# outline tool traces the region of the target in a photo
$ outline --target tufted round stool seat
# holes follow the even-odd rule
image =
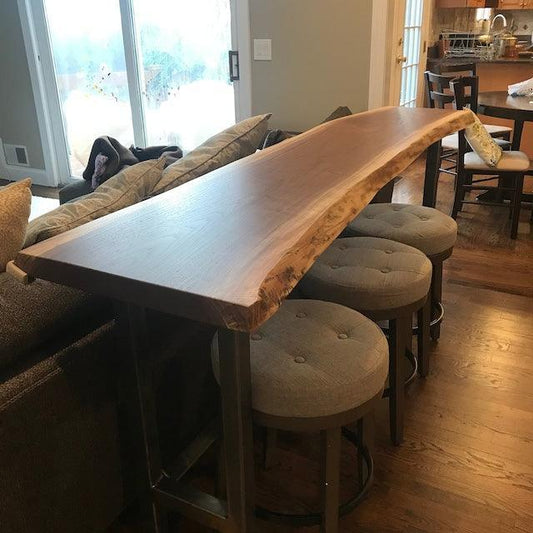
[[[457,237],[457,224],[452,218],[435,209],[422,206],[396,203],[384,204],[371,204],[366,207],[361,212],[347,227],[347,234],[351,236],[370,236],[388,239],[406,244],[418,249],[428,256],[438,255],[454,247]]]
[[[338,532],[338,516],[353,509],[368,490],[372,479],[372,460],[363,438],[363,418],[370,413],[381,397],[388,371],[388,347],[386,338],[378,326],[358,312],[334,303],[309,300],[286,300],[272,317],[250,336],[250,361],[253,417],[256,423],[270,430],[309,431],[320,431],[322,444],[321,461],[322,513],[303,515],[274,513],[264,508],[257,508],[257,514],[263,518],[303,525],[322,524],[321,532],[334,533]],[[339,506],[341,434],[345,436],[357,446],[361,488],[357,496]],[[215,376],[219,382],[218,333],[212,343],[212,363]],[[342,427],[357,421],[357,435]],[[366,478],[362,477],[364,460],[368,471]]]
[[[411,305],[425,299],[430,287],[432,266],[426,255],[414,248],[391,240],[369,237],[337,239],[318,259],[300,283],[303,294],[312,294],[313,298],[336,302],[361,311],[386,311],[390,316],[390,310]]]
[[[406,244],[418,249],[427,255],[433,264],[433,274],[431,291],[434,311],[436,317],[431,326],[431,336],[435,341],[440,337],[440,323],[443,317],[444,311],[442,304],[442,269],[443,261],[448,258],[451,254],[457,238],[457,225],[454,219],[433,208],[423,206],[395,203],[369,204],[347,227],[345,233],[349,236],[369,236],[389,239]]]
[[[425,254],[413,247],[390,240],[371,237],[338,238],[321,255],[300,282],[299,287],[305,297],[339,303],[358,311],[375,321],[389,320],[389,345],[390,349],[389,364],[389,405],[391,438],[394,444],[400,444],[403,438],[404,377],[402,371],[402,360],[404,356],[411,356],[412,314],[417,311],[420,321],[418,359],[422,375],[426,375],[428,356],[429,322],[430,311],[428,294],[431,286],[432,264]]]
[[[386,339],[378,326],[358,312],[334,303],[309,300],[287,300],[273,316],[251,336],[252,408],[270,416],[304,418],[330,416],[346,411],[363,404],[383,389],[388,370],[388,348]],[[218,380],[218,347],[214,341],[212,352],[212,362],[215,375]]]

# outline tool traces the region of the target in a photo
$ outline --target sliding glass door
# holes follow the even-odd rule
[[[138,33],[145,125],[148,144],[175,143],[188,150],[196,146],[211,135],[229,126],[235,119],[235,100],[233,86],[229,80],[228,52],[231,48],[231,13],[229,0],[132,0]],[[160,16],[166,12],[171,16]]]
[[[53,72],[48,89],[55,91],[61,118],[55,125],[62,128],[71,175],[80,176],[86,164],[93,140],[102,134],[114,137],[124,145],[177,144],[187,152],[218,131],[234,123],[236,118],[236,98],[234,85],[230,80],[228,53],[234,47],[235,7],[232,0],[78,0],[40,0]]]
[[[121,143],[128,146],[134,142],[134,138],[123,42],[122,37],[120,11],[118,1],[108,0],[93,0],[89,2],[57,0],[45,0],[47,18],[63,125],[69,153],[69,161],[72,175],[79,176],[85,167],[93,141],[98,136],[107,135],[117,138]]]

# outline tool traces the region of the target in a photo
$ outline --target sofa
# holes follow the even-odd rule
[[[121,376],[121,351],[118,345],[112,302],[105,298],[41,280],[25,285],[3,271],[0,275],[0,531],[7,533],[90,533],[106,531],[128,505],[134,501],[136,452],[132,428],[128,427]],[[90,193],[30,222],[27,228],[24,247],[156,195],[254,152],[260,145],[266,133],[269,114],[242,122],[217,135],[170,166],[163,160],[146,161],[125,169]],[[157,415],[164,461],[181,448],[215,415],[218,408],[217,391],[210,368],[209,346],[214,330],[207,326],[150,311],[148,323],[157,362],[155,381]]]

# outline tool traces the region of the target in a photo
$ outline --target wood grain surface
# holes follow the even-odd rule
[[[358,114],[319,126],[297,137],[224,167],[166,193],[23,250],[16,258],[16,264],[30,275],[113,297],[117,299],[236,330],[251,331],[271,316],[316,258],[381,188],[410,164],[433,142],[470,124],[469,111],[394,108],[390,107]]]

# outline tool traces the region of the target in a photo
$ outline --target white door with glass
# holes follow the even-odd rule
[[[425,34],[427,30],[429,15],[429,2],[425,0],[400,0],[397,4],[396,18],[397,17],[395,34],[396,47],[394,59],[393,90],[396,95],[395,105],[414,107],[421,103],[423,93],[422,88],[423,72],[425,68],[426,56],[426,45]]]
[[[236,113],[239,93],[230,77],[237,78],[238,58],[228,53],[236,48],[236,0],[68,0],[38,0],[34,16],[46,31],[49,57],[52,64],[53,76],[48,75],[47,90],[55,92],[50,101],[56,102],[61,120],[51,121],[60,132],[55,132],[55,139],[63,138],[65,151],[57,150],[58,158],[62,153],[68,161],[70,175],[81,176],[94,139],[102,135],[114,137],[124,146],[177,145],[187,152],[217,132],[231,125],[241,113]],[[41,47],[47,44],[41,39]]]

